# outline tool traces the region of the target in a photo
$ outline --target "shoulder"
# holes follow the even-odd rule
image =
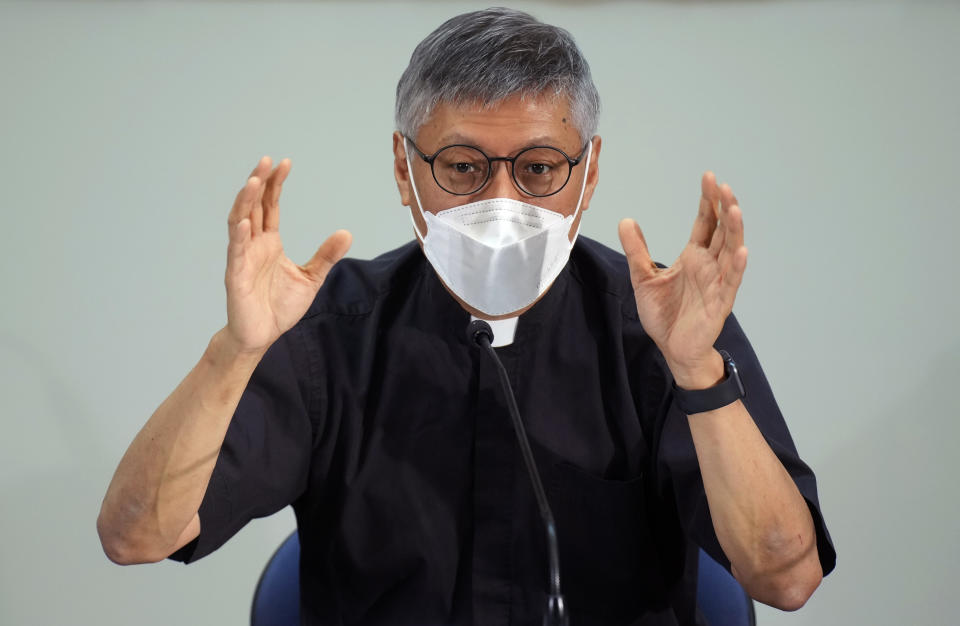
[[[624,254],[584,236],[579,236],[570,257],[570,270],[573,277],[580,284],[585,294],[611,298],[620,301],[621,309],[626,317],[633,319],[637,317],[627,260]]]
[[[412,241],[400,247],[368,260],[344,258],[333,267],[304,318],[327,314],[355,316],[367,314],[374,310],[378,302],[394,291],[405,288],[422,273],[425,261],[416,241]]]

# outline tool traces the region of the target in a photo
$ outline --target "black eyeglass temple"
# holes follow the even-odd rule
[[[405,141],[409,143],[413,148],[418,155],[423,161],[432,165],[432,162],[436,155],[426,155],[408,136],[402,135]]]

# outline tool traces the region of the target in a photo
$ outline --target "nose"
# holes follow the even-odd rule
[[[491,164],[492,166],[490,178],[484,188],[480,192],[484,197],[493,198],[493,197],[506,198],[521,199],[521,193],[517,188],[513,180],[511,173],[511,164],[504,161],[496,161]]]

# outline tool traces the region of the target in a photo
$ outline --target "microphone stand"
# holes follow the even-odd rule
[[[533,456],[506,370],[492,346],[493,334],[491,327],[484,320],[474,320],[468,325],[467,332],[468,340],[482,347],[492,358],[495,364],[525,465],[533,487],[541,516],[545,526],[549,559],[549,591],[547,605],[543,620],[543,626],[569,626],[569,619],[560,587],[559,553],[554,519]]]

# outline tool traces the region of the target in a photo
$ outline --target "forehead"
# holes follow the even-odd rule
[[[449,144],[460,143],[475,145],[491,154],[507,154],[532,145],[550,145],[558,147],[569,153],[576,153],[581,146],[579,134],[573,124],[568,100],[564,97],[522,97],[517,94],[490,106],[438,104],[419,131],[415,141],[423,149],[432,151]]]

